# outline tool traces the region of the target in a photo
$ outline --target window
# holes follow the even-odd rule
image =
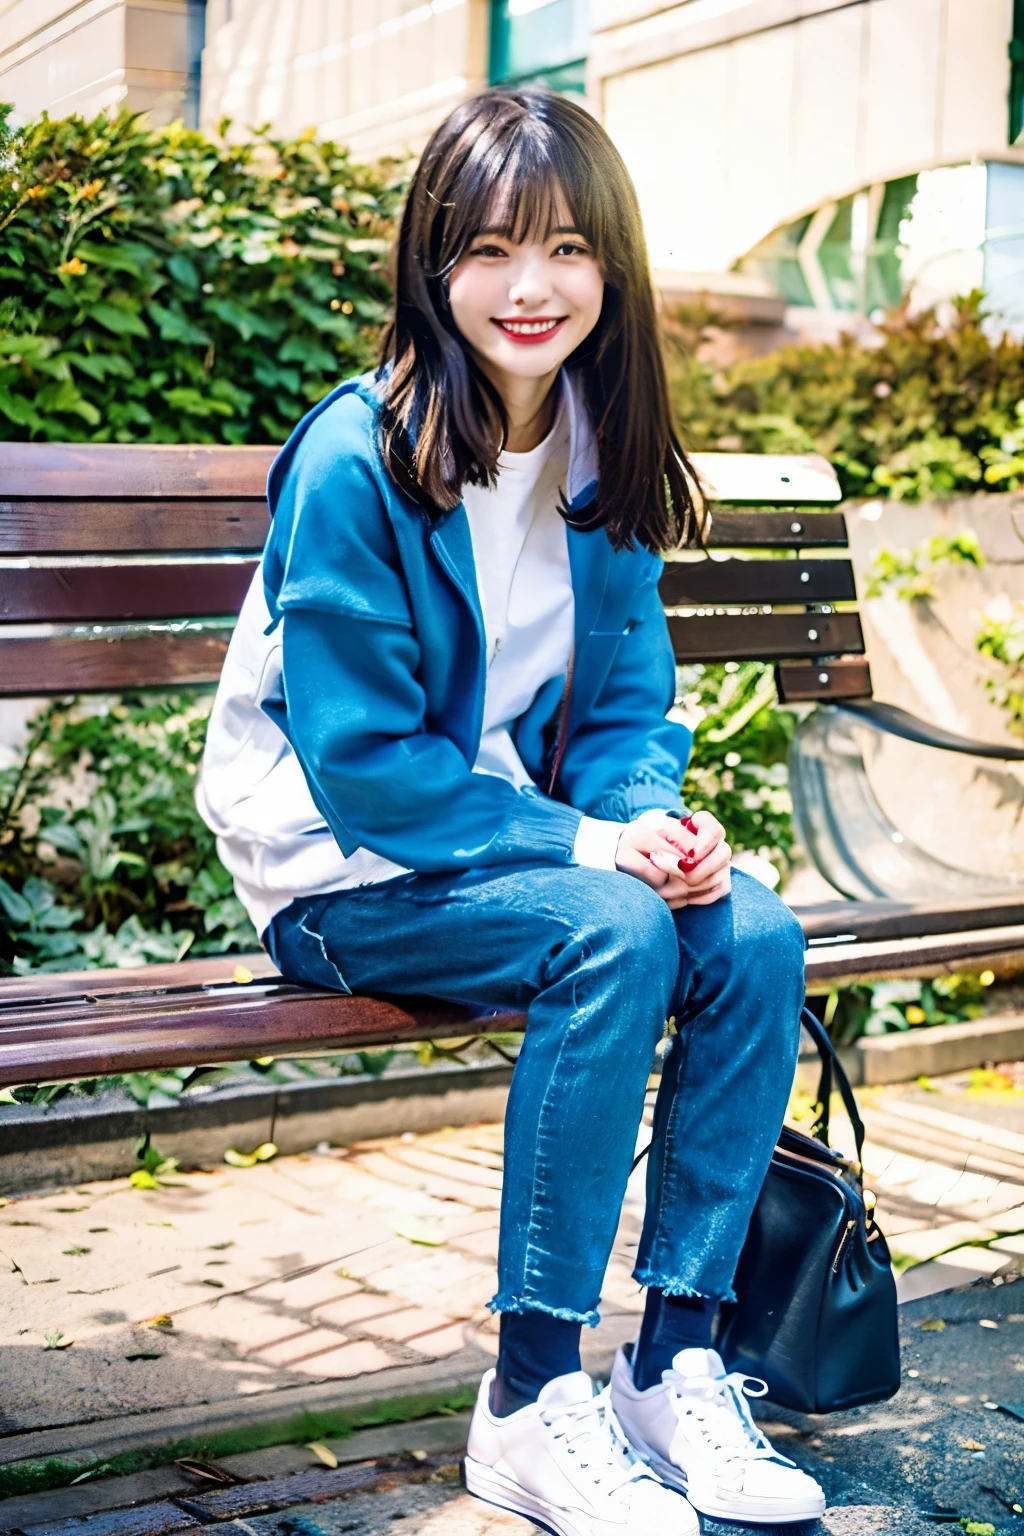
[[[1012,38],[1009,45],[1009,54],[1011,63],[1009,97],[1009,144],[1016,145],[1024,135],[1024,0],[1014,0]]]
[[[586,0],[491,0],[490,83],[537,83],[561,91],[583,92],[588,35]]]

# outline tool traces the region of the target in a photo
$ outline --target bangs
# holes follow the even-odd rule
[[[433,276],[446,277],[474,239],[483,232],[496,233],[516,244],[532,240],[545,241],[556,228],[570,226],[596,248],[596,234],[580,194],[587,178],[545,125],[528,116],[513,122],[489,125],[465,145],[442,168],[437,181],[448,184],[428,189],[428,196],[442,204],[443,213],[434,226],[438,239]]]

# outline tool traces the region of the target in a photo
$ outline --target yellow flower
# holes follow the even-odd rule
[[[342,313],[346,315],[352,315],[354,308],[352,301],[347,300],[342,303],[341,308]]]
[[[980,974],[979,979],[981,986],[988,987],[994,983],[995,979],[995,973],[990,969],[986,969]]]
[[[87,264],[76,256],[62,263],[57,268],[57,272],[64,275],[73,276],[82,275],[87,269]]]
[[[926,1020],[926,1014],[924,1010],[917,1005],[909,1005],[906,1009],[905,1016],[908,1023],[912,1025],[918,1025],[923,1024]]]
[[[102,189],[104,184],[103,180],[97,178],[90,182],[80,190],[79,199],[94,198]]]

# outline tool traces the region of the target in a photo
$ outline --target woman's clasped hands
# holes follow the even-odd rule
[[[646,815],[624,827],[616,849],[616,866],[621,871],[637,877],[655,889],[671,908],[709,904],[729,893],[731,886],[730,870],[732,851],[725,839],[724,827],[709,811],[699,811],[682,821],[667,815]]]

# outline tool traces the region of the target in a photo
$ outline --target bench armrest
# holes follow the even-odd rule
[[[982,742],[951,732],[923,720],[896,706],[884,702],[873,701],[837,702],[834,707],[855,715],[878,730],[922,745],[969,755],[1006,761],[1024,761],[1024,747],[1018,748],[998,743]]]

